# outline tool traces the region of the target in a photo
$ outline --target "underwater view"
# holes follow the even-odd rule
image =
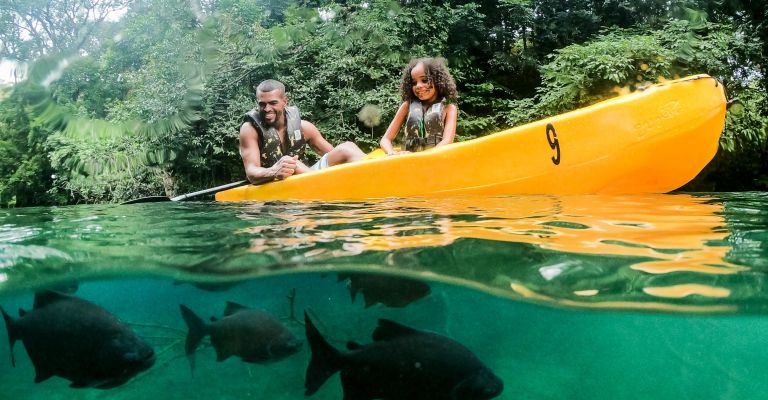
[[[166,203],[25,208],[0,210],[0,300],[7,326],[0,334],[0,384],[4,398],[139,399],[315,398],[472,399],[761,398],[768,390],[762,371],[768,368],[768,351],[763,344],[768,322],[765,279],[768,262],[768,194],[736,193],[611,196],[531,196],[389,199],[353,202]],[[392,377],[393,365],[409,378]]]

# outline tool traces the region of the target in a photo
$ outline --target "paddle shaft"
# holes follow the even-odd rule
[[[246,180],[242,180],[244,181],[240,181],[219,186],[212,188],[207,189],[181,195],[170,198],[170,201],[182,201],[186,199],[203,195],[214,193],[225,190],[245,185],[250,182]]]
[[[203,195],[215,193],[249,184],[260,185],[274,181],[274,177],[264,177],[258,179],[254,182],[250,182],[246,180],[223,185],[195,192],[184,194],[171,198],[163,196],[153,196],[130,200],[121,204],[130,204],[156,202],[173,201],[182,201],[186,199]],[[302,140],[300,142],[294,145],[294,147],[289,150],[289,154],[294,154],[303,144]]]
[[[155,202],[176,201],[180,201],[199,196],[207,194],[210,194],[249,184],[248,180],[241,181],[223,185],[203,190],[185,194],[170,198],[163,196],[152,196],[130,200],[121,204],[131,204]],[[267,182],[267,179],[262,182],[258,182],[255,184],[262,184]]]

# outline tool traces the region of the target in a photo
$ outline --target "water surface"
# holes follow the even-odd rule
[[[269,365],[245,364],[234,358],[218,364],[210,346],[198,351],[196,373],[192,376],[182,350],[186,327],[177,308],[181,302],[204,316],[221,316],[226,300],[269,311],[302,337],[301,311],[309,308],[333,344],[342,349],[348,340],[368,343],[378,317],[446,335],[469,347],[506,382],[501,398],[555,399],[676,398],[768,398],[768,381],[761,375],[768,365],[763,336],[768,326],[765,275],[768,264],[768,193],[726,193],[689,195],[465,197],[432,199],[390,199],[362,202],[165,203],[0,210],[0,304],[15,316],[17,308],[31,309],[33,291],[78,282],[77,296],[93,301],[123,319],[152,344],[159,356],[156,366],[124,385],[113,390],[71,389],[58,377],[34,385],[34,371],[21,343],[15,345],[17,368],[11,368],[4,329],[0,340],[0,385],[6,398],[270,398],[303,399],[303,381],[309,350]],[[349,281],[338,281],[337,274],[353,271],[419,279],[431,285],[431,294],[400,309],[379,304],[366,307],[360,294],[352,303]],[[341,399],[337,374],[311,398]],[[293,305],[285,297],[295,293]]]

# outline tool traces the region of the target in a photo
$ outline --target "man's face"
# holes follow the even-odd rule
[[[287,99],[284,93],[279,90],[271,90],[273,91],[265,92],[257,91],[257,100],[259,108],[259,113],[262,120],[268,125],[275,125],[276,121],[280,121],[284,115],[284,110],[287,104]]]

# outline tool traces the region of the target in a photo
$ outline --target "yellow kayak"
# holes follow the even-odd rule
[[[663,193],[677,189],[694,178],[716,153],[725,121],[726,101],[723,85],[708,75],[697,75],[650,86],[640,91],[607,100],[594,105],[475,139],[408,155],[386,156],[376,152],[364,160],[291,177],[285,180],[257,186],[249,185],[217,193],[216,201],[267,200],[336,200],[415,196],[424,197],[461,195],[563,194],[604,194]]]

